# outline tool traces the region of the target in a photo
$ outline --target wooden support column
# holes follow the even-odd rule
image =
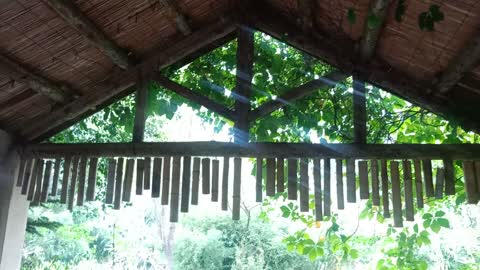
[[[366,112],[366,97],[365,82],[361,81],[354,77],[353,84],[353,97],[354,111],[353,109],[354,117],[354,143],[361,144],[366,144],[367,140],[367,128],[366,123],[367,119]]]
[[[237,118],[235,121],[234,130],[234,143],[245,144],[249,142],[249,125],[248,116],[251,108],[250,99],[252,84],[253,63],[254,49],[254,34],[252,29],[241,26],[238,30],[237,64],[236,85],[236,89],[234,94],[235,102],[235,110]]]
[[[135,109],[135,114],[133,131],[132,140],[134,143],[143,142],[144,136],[145,125],[146,117],[146,111],[148,92],[148,86],[142,73],[139,70],[138,77],[138,81],[136,95]]]

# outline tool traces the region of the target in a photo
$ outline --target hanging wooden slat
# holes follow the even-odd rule
[[[372,189],[372,205],[377,206],[381,205],[380,204],[379,181],[378,160],[371,160],[370,164],[371,166]]]
[[[192,160],[191,156],[184,156],[183,159],[183,164],[182,183],[181,204],[181,212],[185,212],[184,213],[188,212],[189,208],[190,198],[191,168],[191,160]],[[215,166],[215,161],[214,163],[214,168]],[[215,168],[214,170],[214,175],[215,173]],[[218,174],[217,177],[218,179]]]
[[[130,202],[131,201],[131,197],[133,181],[133,176],[135,161],[134,159],[128,159],[126,163],[126,167],[125,176],[124,180],[123,187],[122,201],[126,202]]]
[[[331,160],[329,159],[324,159],[324,198],[323,196],[324,202],[324,208],[323,215],[326,216],[330,216],[331,214]]]
[[[88,158],[84,156],[80,158],[78,170],[78,178],[77,199],[77,206],[82,206],[84,203],[85,189],[87,164]]]
[[[145,160],[143,159],[137,159],[136,162],[136,195],[142,195],[143,193],[144,178]]]
[[[424,207],[423,194],[422,172],[421,164],[420,160],[414,160],[415,179],[416,195],[417,207],[421,209],[422,208]]]
[[[275,159],[273,158],[267,158],[266,161],[266,195],[269,196],[274,196],[275,194]]]
[[[113,202],[114,190],[115,184],[116,164],[116,160],[114,159],[109,159],[108,162],[107,182],[106,193],[106,198],[105,203],[108,204],[112,204]]]
[[[422,161],[423,168],[423,172],[425,185],[425,193],[427,197],[434,197],[434,190],[432,172],[432,167],[431,160],[427,159]]]
[[[41,193],[40,202],[47,202],[48,192],[48,191],[50,187],[50,182],[52,166],[52,161],[48,160],[46,163],[43,182]]]
[[[308,212],[309,210],[309,187],[308,168],[308,164],[309,160],[307,159],[301,159],[300,164],[300,185],[299,189],[300,193],[300,211],[303,212]]]
[[[86,196],[86,201],[93,201],[95,198],[96,182],[96,178],[98,166],[98,158],[94,157],[90,158],[89,165],[88,181]]]
[[[477,199],[478,197],[480,201],[480,161],[475,161],[474,163],[476,179],[477,195]]]
[[[67,202],[67,197],[69,184],[70,180],[72,165],[72,160],[73,160],[71,156],[67,156],[65,157],[62,181],[62,182],[60,202],[64,204],[68,203]]]
[[[78,169],[80,160],[80,156],[74,156],[72,159],[72,165],[71,178],[68,195],[68,210],[73,211],[74,201],[75,198],[76,184],[78,177]]]
[[[170,222],[176,222],[178,221],[179,211],[179,200],[180,184],[181,162],[181,157],[179,156],[175,156],[173,157],[172,168],[172,181],[170,199]]]
[[[360,199],[369,199],[369,191],[368,172],[368,165],[367,161],[359,161],[358,163],[359,173],[360,193]]]
[[[122,186],[123,180],[124,160],[124,158],[118,158],[117,162],[115,180],[115,181],[114,203],[113,208],[117,210],[120,209],[121,205]]]
[[[202,161],[202,194],[210,194],[210,158],[203,158]]]
[[[194,157],[193,161],[192,178],[192,189],[191,204],[194,205],[198,205],[199,188],[200,178],[200,163],[201,159],[198,157]]]
[[[263,200],[263,187],[262,189],[263,183],[263,160],[261,157],[257,157],[256,162],[256,202],[262,202]]]
[[[21,158],[18,172],[16,186],[21,188],[23,179],[24,178],[25,168],[27,161],[26,159],[22,158]]]
[[[321,175],[321,172],[320,159],[317,158],[313,160],[313,165],[314,165],[313,169],[314,187],[315,210],[315,221],[319,221],[323,220],[323,216],[322,211],[323,211],[322,194]]]
[[[35,163],[35,160],[33,159],[28,159],[27,164],[26,164],[23,178],[22,183],[21,193],[22,195],[26,195],[28,190],[28,186],[32,173],[33,168]]]
[[[56,195],[57,197],[58,185],[60,173],[60,167],[61,159],[59,158],[58,157],[55,161],[54,168],[54,172],[52,182],[52,187],[50,195],[55,197]]]
[[[219,160],[216,159],[212,161],[212,192],[211,201],[214,202],[218,202],[218,198],[219,194],[218,195],[219,189]]]
[[[444,188],[445,177],[445,173],[443,168],[437,168],[436,180],[435,187],[435,198],[439,199],[443,198]]]
[[[298,178],[297,174],[298,160],[296,159],[288,159],[288,186],[287,184],[288,192],[288,199],[291,200],[297,200],[297,184]]]
[[[236,157],[238,158],[234,158],[234,174],[233,191],[232,202],[233,200],[232,213],[232,219],[235,220],[239,220],[240,218],[240,214],[241,192],[241,162],[242,162],[241,158]]]
[[[338,209],[344,209],[344,192],[343,173],[343,160],[337,158],[336,163],[336,180],[337,200],[337,205]]]
[[[224,211],[228,210],[228,190],[229,178],[228,180],[229,174],[229,157],[224,157],[223,164],[222,186],[222,198],[221,209]]]
[[[351,203],[355,203],[356,201],[356,190],[355,161],[354,159],[347,159],[346,169],[347,179],[347,202]]]
[[[29,180],[25,182],[29,183],[28,188],[27,199],[28,201],[32,201],[34,196],[36,181],[37,173],[40,161],[40,159],[38,159],[33,162],[33,166],[29,177]]]
[[[474,162],[472,161],[463,161],[463,167],[465,186],[465,190],[468,204],[476,204],[480,200],[479,199],[475,174]]]
[[[444,166],[445,182],[445,194],[448,195],[454,195],[455,193],[455,174],[453,162],[451,159],[444,159],[443,162]]]
[[[390,161],[390,168],[392,183],[392,200],[394,220],[394,227],[402,227],[403,225],[402,208],[401,201],[401,197],[400,182],[399,173],[398,162],[394,161]]]
[[[405,207],[406,219],[408,221],[414,221],[414,213],[413,196],[412,175],[411,162],[408,160],[404,160],[402,163],[403,170],[404,190]]]
[[[33,206],[39,205],[41,197],[42,190],[43,174],[44,169],[45,165],[45,161],[44,160],[40,160],[39,163],[39,165],[37,169],[37,172],[35,184],[35,192],[34,197],[32,203]]]
[[[277,163],[276,161],[277,169],[276,167],[277,172],[276,176],[277,176],[276,182],[277,186],[277,192],[283,192],[285,191],[284,182],[285,184],[284,169],[284,159],[282,158],[277,158]]]
[[[151,181],[151,197],[154,198],[159,198],[160,196],[161,179],[162,169],[162,159],[160,158],[154,158],[153,161],[153,169]]]
[[[151,175],[152,177],[151,170],[152,166],[151,165],[152,161],[151,157],[145,157],[144,160],[144,180],[143,178],[144,184],[144,189],[147,190],[151,188]]]
[[[165,157],[164,158],[164,162],[163,169],[162,182],[161,203],[163,205],[168,205],[170,188],[171,174],[171,162],[172,158],[171,156],[167,156]]]
[[[380,164],[381,172],[381,182],[382,196],[383,210],[383,214],[384,218],[389,218],[391,217],[389,207],[389,182],[388,178],[387,161],[385,160],[381,160]]]

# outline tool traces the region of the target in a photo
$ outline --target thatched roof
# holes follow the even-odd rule
[[[476,0],[460,0],[428,1],[406,0],[406,12],[399,23],[395,18],[397,0],[382,7],[383,0],[336,1],[292,0],[239,1],[235,0],[76,0],[17,0],[0,2],[0,127],[26,140],[32,140],[44,138],[130,93],[139,76],[149,77],[154,71],[179,61],[191,59],[229,39],[234,38],[236,25],[242,24],[263,31],[336,66],[345,72],[356,74],[361,78],[403,97],[410,101],[461,123],[466,128],[480,132],[480,114],[477,109],[480,102],[480,70],[477,65],[480,58],[480,2]],[[422,31],[418,25],[418,16],[436,2],[446,18],[436,24],[434,32]],[[367,16],[373,13],[380,21],[380,27],[366,27]],[[349,22],[347,15],[348,9],[355,10],[356,23]]]

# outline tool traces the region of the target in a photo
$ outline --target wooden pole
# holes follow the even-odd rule
[[[217,159],[213,159],[215,160],[212,160],[212,192],[211,201],[214,202],[218,202],[219,193],[218,195],[219,189],[219,162]]]
[[[80,156],[74,156],[72,160],[72,165],[71,180],[69,188],[68,199],[68,210],[73,211],[73,208],[75,199],[75,195],[76,187],[78,176],[78,171],[80,159]]]
[[[465,186],[465,191],[467,199],[467,203],[470,204],[477,204],[479,200],[478,192],[475,174],[474,162],[470,161],[463,161],[463,167]]]
[[[343,160],[337,158],[336,163],[336,179],[337,199],[337,206],[339,210],[344,209],[344,191],[343,172]]]
[[[136,195],[142,195],[143,193],[144,175],[145,164],[145,160],[143,159],[137,159],[136,164],[137,165],[136,170]]]
[[[162,159],[160,158],[154,158],[153,161],[153,168],[151,188],[151,197],[154,198],[159,198],[160,196],[161,179],[162,169]]]
[[[41,194],[40,202],[47,202],[48,192],[49,187],[50,189],[50,182],[52,166],[52,161],[48,160],[46,163],[45,169],[43,182]]]
[[[360,199],[369,199],[369,191],[368,172],[368,165],[367,161],[359,161],[358,165],[359,169],[360,190]]]
[[[165,156],[164,159],[164,164],[163,173],[162,180],[163,178],[162,187],[161,204],[164,205],[168,205],[169,195],[171,176],[171,156]]]
[[[25,169],[25,170],[22,183],[21,192],[22,195],[26,195],[28,190],[28,186],[31,176],[35,161],[34,159],[28,159]]]
[[[298,177],[297,175],[298,161],[297,159],[288,159],[288,199],[291,200],[297,200],[297,185]]]
[[[170,199],[170,222],[178,222],[179,208],[179,200],[180,184],[181,162],[181,157],[179,156],[175,156],[173,157],[172,168],[172,181]]]
[[[130,202],[131,201],[131,197],[133,180],[133,174],[134,170],[135,160],[131,158],[127,160],[126,165],[125,177],[123,185],[122,201],[126,202]]]
[[[58,183],[60,174],[60,166],[61,160],[60,158],[56,158],[54,166],[54,173],[53,177],[52,184],[51,196],[57,196],[58,187]]]
[[[346,173],[347,175],[347,202],[351,203],[355,203],[356,201],[356,187],[355,166],[355,160],[353,159],[347,159]]]
[[[44,160],[40,160],[40,161],[37,172],[36,179],[35,188],[35,192],[32,204],[33,206],[39,205],[41,197],[42,191],[43,173],[45,165],[45,161]]]
[[[420,160],[414,160],[415,179],[416,195],[417,203],[417,207],[420,208],[420,209],[424,207],[423,196],[423,190],[422,175],[422,171],[421,164]]]
[[[114,207],[114,209],[118,210],[121,206],[122,185],[123,180],[124,164],[124,158],[118,158],[117,163],[116,171],[115,184]]]
[[[376,160],[371,160],[371,168],[372,188],[372,205],[379,206],[380,204],[379,184],[379,180],[378,161]]]
[[[229,157],[225,156],[223,162],[223,166],[222,185],[222,200],[221,207],[223,211],[229,210],[228,209],[228,194],[229,174]]]
[[[86,195],[86,201],[93,201],[95,198],[96,180],[98,165],[98,158],[94,157],[90,158],[89,167],[88,179],[88,183]]]
[[[425,182],[425,193],[427,197],[434,197],[434,190],[432,172],[432,166],[431,161],[430,159],[426,159],[422,161],[424,178]]]
[[[285,191],[284,182],[285,184],[284,169],[284,159],[282,158],[278,158],[277,161],[276,166],[277,164],[277,169],[276,167],[277,172],[276,176],[277,176],[276,182],[277,186],[277,192],[280,193]]]
[[[404,191],[405,206],[406,220],[409,221],[414,221],[414,215],[413,194],[412,177],[411,162],[407,160],[404,160],[402,164],[403,169]]]
[[[191,172],[191,160],[192,160],[191,156],[184,156],[183,159],[183,163],[182,170],[183,168],[182,179],[182,183],[181,204],[181,212],[185,213],[189,211],[190,195]],[[215,166],[215,161],[214,163],[214,168]],[[218,179],[218,174],[217,177]],[[213,197],[213,192],[212,195]]]
[[[200,165],[201,159],[198,157],[194,157],[193,161],[192,180],[192,191],[191,204],[194,205],[198,205],[199,188],[200,178]]]
[[[239,220],[240,218],[240,214],[241,192],[241,162],[242,162],[241,158],[234,158],[234,174],[233,191],[232,202],[233,200],[232,215],[232,219],[235,220]]]
[[[202,194],[210,194],[210,158],[203,158],[202,161]]]
[[[152,166],[151,165],[152,161],[151,157],[145,157],[144,160],[144,189],[147,190],[151,188],[151,179],[152,175],[151,171]]]
[[[444,188],[445,177],[445,173],[443,168],[437,168],[436,180],[435,193],[435,198],[437,199],[441,199],[443,198]]]
[[[263,194],[263,160],[261,157],[257,157],[256,162],[256,202],[262,202],[263,200],[262,196]]]
[[[25,167],[27,162],[23,157],[22,159],[21,157],[20,162],[18,173],[16,185],[17,187],[21,187],[25,171]]]
[[[403,225],[402,210],[401,199],[400,180],[399,175],[398,162],[394,161],[390,161],[390,167],[392,183],[392,203],[393,207],[394,223],[394,227],[402,227]]]
[[[78,170],[78,178],[77,199],[77,206],[81,206],[84,204],[85,190],[86,176],[87,162],[88,158],[84,156],[80,158]]]
[[[322,194],[321,173],[321,169],[320,158],[319,160],[318,158],[313,160],[313,165],[314,165],[313,169],[314,187],[315,210],[315,220],[318,221],[322,221],[323,219],[323,211]]]
[[[115,185],[116,162],[114,158],[108,160],[108,164],[107,181],[106,194],[106,198],[105,203],[108,204],[112,204],[113,202],[114,191]]]
[[[144,138],[144,133],[146,121],[146,110],[148,94],[148,85],[141,71],[138,71],[138,81],[136,94],[135,99],[135,113],[133,130],[132,141],[136,143],[143,142]]]
[[[324,159],[324,198],[323,196],[324,202],[324,208],[323,215],[326,216],[330,216],[331,214],[331,183],[330,185],[331,179],[331,160],[329,159]]]
[[[300,197],[300,211],[303,212],[308,212],[309,210],[309,183],[308,170],[308,166],[309,160],[307,159],[301,159],[300,164],[300,185],[299,189]]]
[[[445,194],[448,195],[454,195],[455,193],[455,172],[454,168],[453,161],[449,159],[445,159],[443,160],[445,175]]]
[[[270,158],[266,159],[266,195],[269,196],[274,196],[275,194],[275,159],[273,158]]]
[[[367,123],[366,102],[366,96],[365,83],[359,80],[358,78],[354,77],[353,84],[353,88],[354,120],[354,143],[362,144],[366,144],[367,140],[367,128],[366,121]]]
[[[61,191],[60,202],[64,204],[67,203],[68,185],[69,187],[70,177],[72,173],[71,174],[72,157],[70,156],[66,156],[65,158],[64,165]]]
[[[380,165],[381,163],[381,182],[382,196],[383,210],[383,214],[384,218],[390,218],[389,201],[389,181],[388,176],[387,161],[385,160],[381,160]]]

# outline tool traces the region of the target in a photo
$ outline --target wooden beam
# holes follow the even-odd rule
[[[146,118],[146,110],[148,94],[148,84],[145,80],[143,75],[140,71],[138,74],[138,81],[136,93],[135,106],[135,114],[132,138],[132,142],[143,142]]]
[[[54,101],[57,102],[63,103],[73,98],[74,97],[69,95],[76,93],[67,86],[52,81],[40,75],[33,71],[28,67],[24,65],[19,63],[8,56],[4,54],[0,53],[0,68],[13,75],[13,79],[18,82],[26,85],[35,91],[48,97]]]
[[[192,31],[185,17],[173,0],[160,0],[166,10],[167,15],[173,20],[175,21],[177,29],[184,35],[189,35]]]
[[[377,43],[386,18],[390,3],[394,1],[386,0],[370,0],[367,16],[368,16],[365,22],[365,26],[362,38],[361,37],[359,49],[362,61],[368,61],[374,54]],[[370,24],[369,22],[369,17],[375,18],[376,24]]]
[[[235,112],[237,116],[234,126],[234,142],[243,144],[244,143],[248,143],[249,139],[249,126],[248,115],[251,108],[250,99],[252,86],[253,70],[254,44],[254,35],[253,30],[242,25],[238,30],[238,42],[236,60],[237,60],[236,77],[236,87],[233,95],[236,100],[235,103]]]
[[[324,158],[347,159],[437,159],[468,160],[480,160],[480,144],[384,144],[320,144],[298,143],[254,143],[242,144],[223,142],[162,142],[160,143],[100,143],[90,144],[86,143],[76,144],[32,144],[24,146],[18,146],[21,155],[26,158],[32,157],[37,158],[53,158],[71,155],[83,155],[91,157],[134,157],[157,156],[197,156],[216,157],[220,156],[241,157],[290,158]]]
[[[361,81],[354,77],[353,84],[353,99],[354,133],[354,143],[363,144],[367,144],[367,123],[366,100],[366,94],[365,83]]]
[[[231,110],[223,105],[217,103],[202,95],[197,92],[187,88],[175,82],[164,76],[158,73],[151,78],[160,85],[169,90],[185,98],[198,104],[203,106],[209,110],[214,112],[226,118],[231,120],[235,120],[235,113]]]
[[[31,120],[22,132],[26,139],[39,141],[48,137],[73,124],[82,117],[93,113],[116,100],[133,92],[132,87],[136,84],[138,71],[142,71],[146,80],[153,78],[158,71],[187,57],[206,46],[210,46],[212,42],[221,39],[235,31],[235,25],[230,21],[220,21],[207,25],[188,36],[179,38],[174,44],[165,44],[163,48],[154,49],[156,53],[150,54],[148,58],[144,57],[145,61],[131,68],[127,71],[117,70],[112,73],[110,77],[95,87],[99,90],[92,92],[45,115],[41,115]]]
[[[274,111],[286,106],[295,101],[311,94],[321,89],[332,88],[338,83],[344,80],[350,76],[338,71],[334,71],[318,79],[316,79],[302,85],[293,88],[287,91],[282,95],[275,100],[271,100],[263,104],[249,113],[249,121],[254,121],[257,119],[268,115]]]
[[[465,74],[471,71],[476,67],[477,67],[480,61],[480,32],[477,31],[471,40],[469,40],[465,46],[455,58],[453,58],[446,70],[439,76],[438,80],[434,82],[438,91],[441,93],[445,93],[449,91],[463,78]]]
[[[74,1],[66,0],[47,0],[46,3],[55,11],[68,23],[77,30],[94,46],[98,48],[106,55],[118,66],[123,69],[127,69],[130,64],[128,53],[114,42],[87,17],[75,6]]]

